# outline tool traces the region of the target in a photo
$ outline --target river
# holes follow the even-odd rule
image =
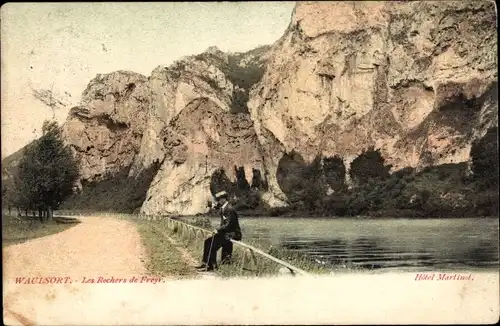
[[[309,255],[318,263],[348,264],[363,269],[385,269],[389,268],[408,269],[432,268],[433,269],[474,269],[497,268],[499,264],[499,220],[491,218],[430,219],[344,219],[247,217],[242,216],[240,220],[244,242],[258,242],[263,249],[269,246],[280,246]],[[212,218],[212,225],[219,225],[220,218]]]

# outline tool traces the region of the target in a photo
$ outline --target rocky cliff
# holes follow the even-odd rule
[[[230,178],[236,179],[235,167],[243,168],[245,179],[248,184],[252,183],[254,169],[262,170],[262,160],[260,156],[258,143],[252,123],[247,114],[232,114],[208,98],[197,98],[186,105],[182,110],[166,127],[161,134],[166,153],[164,161],[147,194],[147,198],[142,207],[142,212],[147,214],[162,213],[178,214],[180,211],[184,214],[195,214],[206,209],[207,203],[212,197],[210,192],[211,188],[212,175],[220,169],[224,170]]]
[[[146,129],[146,122],[151,101],[151,90],[148,83],[148,78],[136,73],[124,71],[118,71],[105,75],[99,75],[91,81],[83,93],[80,105],[71,109],[63,130],[63,137],[70,146],[80,165],[81,181],[86,182],[97,180],[116,173],[130,166],[134,161],[136,154],[140,151],[142,139]]]
[[[237,181],[237,171],[243,171],[244,178],[251,185],[255,170],[259,175],[263,168],[258,142],[246,105],[250,88],[262,77],[268,47],[264,46],[246,53],[227,54],[214,47],[199,55],[182,58],[169,66],[158,66],[149,77],[130,72],[121,71],[99,76],[92,80],[83,94],[81,104],[71,110],[64,128],[65,138],[79,160],[82,184],[97,184],[104,181],[109,185],[109,180],[125,171],[129,178],[139,178],[142,172],[154,166],[159,168],[151,184],[141,211],[148,214],[164,213],[179,214],[193,214],[207,211],[207,201],[211,199],[210,187],[213,174],[221,170],[230,180]]]
[[[497,124],[498,101],[497,90],[496,16],[495,5],[490,1],[396,2],[343,2],[298,2],[289,27],[283,36],[271,49],[269,64],[261,81],[251,92],[249,105],[251,114],[263,153],[270,189],[275,198],[285,200],[276,175],[285,153],[295,152],[307,162],[312,162],[314,158],[339,156],[343,159],[348,177],[351,161],[369,147],[377,148],[394,169],[468,161],[472,142],[483,135],[492,124]]]
[[[470,161],[471,146],[497,123],[498,108],[495,4],[487,1],[343,2],[298,2],[284,35],[272,46],[264,46],[245,53],[225,53],[213,46],[202,54],[182,58],[168,66],[158,66],[149,77],[124,70],[97,76],[84,91],[80,105],[71,110],[64,128],[65,139],[80,162],[82,190],[88,183],[109,185],[117,175],[133,180],[148,177],[137,183],[147,187],[134,197],[142,203],[141,212],[148,214],[193,214],[206,212],[211,193],[222,187],[241,197],[239,190],[256,191],[267,207],[287,206],[298,192],[315,192],[316,197],[341,191],[343,184],[352,185],[350,170],[363,171],[361,161],[371,159],[388,166],[365,170],[373,175],[384,175],[402,168],[422,168]],[[326,180],[328,188],[313,188]]]

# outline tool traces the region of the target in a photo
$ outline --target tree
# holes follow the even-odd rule
[[[326,181],[331,188],[337,192],[343,189],[345,185],[345,179],[346,169],[343,160],[338,154],[333,157],[328,157],[324,158],[323,163],[323,169]]]
[[[35,141],[26,148],[23,156],[19,164],[18,172],[16,178],[16,185],[17,201],[25,210],[30,209],[35,209],[39,211],[40,219],[44,216],[51,218],[53,209],[57,209],[60,203],[72,193],[73,186],[78,177],[78,171],[77,164],[71,153],[70,149],[64,145],[62,138],[62,130],[55,121],[45,121],[42,128],[43,134],[41,138]]]
[[[474,174],[474,178],[485,188],[496,188],[498,183],[499,172],[498,157],[499,159],[498,148],[498,127],[489,128],[485,136],[473,143],[471,150],[472,166],[472,170]]]
[[[303,199],[306,209],[312,211],[321,206],[321,199],[326,192],[325,181],[324,174],[322,169],[321,156],[317,155],[312,162],[303,169],[302,175],[304,194]]]
[[[313,211],[321,205],[320,202],[322,197],[326,192],[326,184],[321,161],[321,156],[319,155],[308,165],[300,154],[292,149],[291,153],[283,155],[279,162],[277,172],[277,178],[278,184],[289,200],[291,204],[297,207],[301,206],[309,211]]]

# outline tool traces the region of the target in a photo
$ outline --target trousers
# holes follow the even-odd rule
[[[231,262],[232,255],[233,249],[233,243],[230,241],[225,241],[227,242],[223,243],[221,254],[221,264],[230,264]]]
[[[217,261],[216,256],[217,258],[217,251],[222,248],[222,262],[228,261],[231,257],[232,253],[232,241],[225,239],[224,234],[216,234],[204,240],[204,248],[203,253],[202,262],[210,266],[216,266]]]

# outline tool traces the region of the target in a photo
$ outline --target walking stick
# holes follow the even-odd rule
[[[215,233],[214,235],[213,233],[211,243],[209,251],[208,260],[205,270],[206,271],[208,271],[209,263],[210,265],[211,255],[212,249],[215,237]]]

